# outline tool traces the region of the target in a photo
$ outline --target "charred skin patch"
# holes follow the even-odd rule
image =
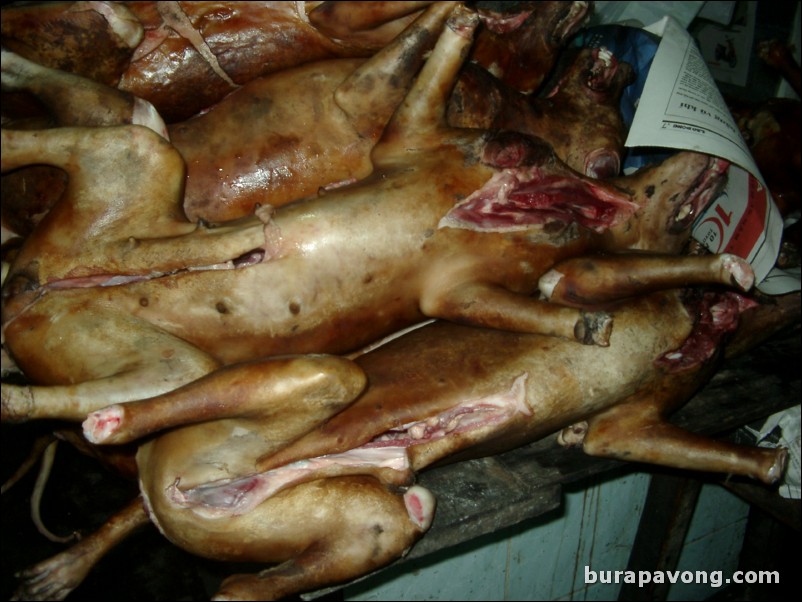
[[[3,289],[2,295],[3,299],[10,299],[16,296],[37,291],[40,287],[37,279],[21,273],[17,273],[8,278],[6,285]],[[32,262],[31,267],[35,267],[36,262]]]
[[[505,168],[524,166],[538,166],[552,164],[556,159],[553,149],[548,143],[537,137],[510,131],[503,131],[492,136],[485,145],[482,160],[485,163],[494,167]]]

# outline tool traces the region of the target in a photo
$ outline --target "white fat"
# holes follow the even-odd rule
[[[104,287],[124,285],[133,282],[138,282],[147,279],[148,277],[139,276],[117,275],[100,282],[99,286]],[[161,273],[151,274],[151,277],[158,277],[162,275]]]
[[[554,290],[560,281],[565,275],[555,269],[552,269],[542,276],[539,280],[538,285],[541,296],[547,300],[551,298]]]
[[[235,268],[233,260],[229,260],[222,263],[212,264],[201,266],[189,266],[186,270],[190,272],[197,271],[231,270]]]
[[[496,393],[462,403],[452,409],[426,419],[401,426],[396,431],[406,431],[410,439],[417,441],[424,439],[431,441],[444,437],[461,427],[470,429],[472,425],[479,426],[505,419],[516,413],[520,413],[530,417],[534,413],[526,402],[526,391],[525,384],[529,374],[524,373],[517,377],[508,391],[500,393]],[[426,433],[428,427],[432,432]],[[381,441],[384,436],[376,439]]]
[[[409,434],[412,439],[421,439],[425,436],[426,430],[426,425],[418,423],[412,426],[409,430]]]
[[[598,53],[598,58],[603,61],[606,67],[611,67],[612,63],[613,54],[605,47],[600,47]]]
[[[710,313],[713,319],[713,323],[718,326],[724,321],[726,320],[730,313],[729,309],[725,303],[723,304],[719,304],[713,305],[710,309]]]
[[[528,416],[532,415],[533,411],[526,401],[526,382],[528,378],[528,373],[524,373],[517,377],[507,395],[506,403],[512,402],[511,404],[518,412]]]
[[[306,2],[302,0],[299,0],[294,2],[296,8],[296,12],[298,16],[301,20],[307,24],[310,23],[308,18],[307,11]],[[313,3],[309,10],[313,10],[315,2]]]
[[[450,420],[444,427],[445,432],[450,432],[454,430],[459,426],[462,421],[462,415],[457,415]]]
[[[133,107],[132,124],[146,126],[166,140],[170,140],[168,131],[162,118],[153,105],[149,102],[139,98],[135,98]]]
[[[355,178],[349,178],[334,182],[330,183],[323,186],[318,189],[318,195],[321,196],[327,192],[339,189],[353,184],[359,181]]]
[[[346,452],[324,456],[310,460],[318,466],[333,464],[345,466],[368,465],[383,468],[392,468],[398,470],[407,470],[409,466],[406,448],[402,447],[360,447]]]

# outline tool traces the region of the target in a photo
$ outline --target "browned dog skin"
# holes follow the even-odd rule
[[[138,174],[155,167],[152,213],[138,232],[128,216],[135,203],[126,196],[142,194],[122,180],[114,194],[120,218],[103,220],[104,229],[95,229],[92,246],[87,241],[38,229],[20,252],[6,289],[6,342],[28,374],[41,384],[78,383],[69,387],[70,408],[59,416],[79,419],[93,399],[107,403],[129,399],[133,388],[196,378],[212,368],[269,354],[353,349],[427,315],[525,331],[540,330],[574,339],[584,314],[529,298],[539,275],[557,261],[617,239],[616,225],[596,239],[591,231],[559,228],[554,238],[456,227],[436,229],[437,221],[455,200],[453,196],[434,197],[427,178],[409,178],[404,172],[358,185],[335,202],[298,204],[276,214],[267,226],[268,234],[281,232],[281,239],[270,238],[265,252],[271,259],[238,269],[182,271],[184,267],[217,264],[265,245],[265,227],[260,221],[247,226],[208,230],[161,217],[176,197],[165,188],[168,176],[179,189],[178,159],[173,149],[148,131],[136,129],[132,137],[111,136]],[[688,190],[688,182],[668,182],[660,171],[651,170],[624,180],[644,207],[629,221],[645,229],[650,241],[638,241],[632,228],[622,228],[626,242],[656,249],[683,237],[648,215],[653,209],[659,217],[678,209],[678,190]],[[377,255],[365,256],[365,227],[349,217],[382,205],[381,223],[396,224],[399,245],[412,245],[399,263],[386,237],[375,241]],[[106,143],[107,130],[93,130],[75,153],[73,137],[68,137],[69,159],[92,163],[91,149],[100,149],[104,161],[117,164]],[[468,192],[482,185],[464,170],[462,157],[451,179],[445,180],[441,153],[427,169],[435,169],[441,185]],[[98,201],[105,207],[111,188],[103,182],[108,169],[81,174],[92,193],[79,196],[88,210]],[[41,152],[25,145],[40,136],[4,131],[7,162]],[[57,232],[70,223],[70,234],[81,228],[73,221],[88,214],[62,204],[48,218]],[[79,333],[95,332],[91,346],[100,352],[97,358],[68,351],[81,337],[56,335],[76,327]],[[689,154],[665,164],[666,174],[681,165],[704,172],[709,161]],[[133,281],[119,286],[62,288],[64,284],[100,284],[121,271]],[[410,190],[420,190],[422,204],[411,215],[406,204],[394,202]],[[309,227],[312,214],[317,224],[348,226],[339,234]],[[313,260],[303,241],[310,235],[321,255]],[[374,258],[389,251],[391,262],[381,272]],[[132,163],[134,144],[143,143],[141,163]],[[309,289],[297,288],[301,272],[312,278]],[[172,377],[164,382],[146,376],[153,369]],[[549,159],[543,166],[567,176],[563,168]],[[39,344],[50,340],[51,353],[41,356]],[[371,298],[381,312],[363,309]],[[50,135],[49,153],[61,152]],[[259,281],[271,282],[273,300]],[[46,400],[54,393],[42,390],[34,395]],[[116,386],[109,378],[124,366]],[[486,178],[487,168],[477,164],[479,178]],[[320,273],[301,268],[311,260]],[[153,239],[157,224],[167,236]],[[344,279],[349,273],[355,280],[351,291]],[[395,282],[405,282],[401,301]],[[174,359],[168,366],[161,362],[162,353]],[[178,241],[177,254],[165,252]],[[58,352],[51,346],[56,340],[64,347]],[[353,309],[343,313],[344,303],[353,303]],[[176,275],[150,277],[180,269]],[[148,214],[139,207],[136,212],[144,219]],[[8,416],[17,414],[7,402]],[[410,230],[421,238],[408,239]],[[338,285],[323,284],[333,277]],[[197,303],[205,296],[210,306]],[[652,195],[641,197],[641,187]],[[454,250],[464,253],[458,262]]]
[[[515,133],[489,137],[484,131],[452,129],[445,124],[445,103],[477,21],[461,11],[444,31],[438,46],[372,154],[377,171],[361,183],[248,220],[211,229],[180,219],[181,158],[171,145],[144,128],[61,129],[32,132],[3,130],[3,169],[11,169],[30,162],[50,162],[72,171],[72,190],[19,250],[4,290],[4,324],[7,347],[36,385],[30,388],[3,387],[3,418],[17,421],[49,415],[75,421],[106,405],[160,395],[227,365],[282,353],[346,353],[429,316],[522,332],[541,332],[605,346],[612,326],[608,314],[555,305],[533,297],[540,277],[559,261],[598,250],[676,252],[686,243],[691,214],[716,191],[722,179],[722,162],[692,153],[677,154],[660,166],[606,184],[580,176],[563,165],[543,141]]]
[[[215,104],[234,89],[258,77],[318,60],[369,56],[385,46],[411,22],[429,2],[256,2],[135,2],[120,8],[112,3],[64,3],[46,8],[23,6],[3,9],[3,43],[6,47],[44,65],[77,73],[120,88],[152,103],[169,123],[184,120]],[[531,2],[531,17],[511,33],[483,32],[479,39],[488,39],[474,57],[487,68],[503,68],[521,89],[531,90],[546,76],[566,39],[582,25],[588,10],[587,2]],[[507,17],[501,16],[488,18],[500,23]],[[112,8],[121,14],[112,19]]]
[[[225,580],[214,600],[271,600],[350,580],[386,565],[411,546],[428,527],[432,517],[434,501],[426,490],[415,486],[403,494],[392,492],[369,475],[325,479],[296,486],[266,503],[254,514],[229,521],[226,530],[215,534],[214,522],[197,521],[187,513],[182,513],[195,525],[182,533],[176,523],[167,523],[167,536],[202,556],[235,560],[253,559],[266,564],[282,563],[253,575],[234,575]],[[22,582],[13,599],[62,600],[80,584],[94,564],[125,537],[149,521],[141,498],[137,498],[98,530],[64,552],[33,566],[21,573]],[[270,524],[270,539],[255,540],[251,536]],[[233,547],[224,541],[232,535],[253,544]],[[304,504],[313,499],[317,510],[313,515],[302,516]],[[194,536],[202,532],[200,539]]]
[[[269,439],[277,445],[288,442],[305,433],[309,423],[325,420],[356,398],[365,385],[365,378],[360,368],[350,361],[333,356],[304,355],[243,363],[223,368],[164,395],[110,407],[97,421],[92,418],[83,425],[90,441],[101,440],[105,443],[117,443],[136,440],[150,433],[177,425],[234,417],[266,421],[270,430]]]
[[[191,221],[223,222],[252,214],[256,207],[267,205],[276,207],[367,176],[373,169],[370,152],[408,87],[455,2],[440,2],[425,11],[390,44],[364,63],[362,59],[330,60],[285,70],[253,80],[229,95],[202,115],[170,126],[169,136],[187,163],[184,209]],[[104,96],[100,85],[63,72],[49,72],[35,65],[28,65],[24,77],[13,72],[23,70],[24,60],[4,53],[4,85],[36,93],[48,107],[55,108],[55,124],[65,126],[144,123],[162,134],[162,129],[135,117],[131,109],[132,96],[125,92],[109,88]],[[47,201],[35,196],[27,204],[23,198],[38,190],[31,181],[30,167],[3,176],[7,194],[15,191],[24,197],[11,199],[18,208],[7,223],[18,223],[22,213],[37,220],[60,196],[62,187],[54,187]],[[584,128],[583,145],[592,143],[594,148],[569,154],[567,145],[578,139],[566,140],[563,127],[546,126],[527,131],[557,144],[558,156],[569,156],[569,165],[585,172],[586,154],[597,149],[596,137],[590,138],[591,129],[604,138],[607,125],[593,118],[596,127]],[[451,111],[452,125],[495,129],[500,125],[483,116],[489,109],[484,105],[463,106],[458,115]],[[549,20],[562,3],[544,3],[528,20],[524,28],[538,27],[539,19]],[[25,221],[16,231],[26,235],[33,226]],[[562,123],[560,116],[550,119],[540,115],[541,122]]]
[[[287,403],[279,416],[230,411],[228,417],[174,430],[143,445],[138,456],[140,476],[154,520],[171,540],[194,553],[222,559],[271,561],[291,558],[292,572],[285,567],[226,581],[221,598],[256,595],[270,598],[350,577],[376,565],[354,564],[347,541],[364,548],[350,530],[365,501],[380,493],[379,480],[392,484],[434,463],[502,451],[537,439],[587,417],[589,425],[583,433],[585,451],[592,454],[696,470],[739,473],[771,483],[783,473],[784,450],[759,450],[722,443],[681,430],[665,422],[668,415],[685,402],[710,375],[715,354],[697,355],[699,334],[715,348],[721,335],[735,328],[739,302],[724,294],[699,303],[699,315],[677,290],[642,297],[618,308],[610,348],[586,347],[546,337],[463,327],[442,322],[427,325],[355,359],[370,384],[355,401],[326,420]],[[409,545],[408,537],[386,527],[391,516],[380,512],[378,519],[388,536],[380,546],[385,561]],[[287,435],[281,425],[295,413],[299,424],[320,425],[286,445]],[[705,333],[698,333],[693,322],[721,312],[729,316]],[[403,525],[411,508],[398,505],[391,511]],[[299,538],[304,548],[311,545],[310,533],[315,542],[312,556],[295,548]],[[329,495],[336,495],[341,512],[332,515]],[[310,531],[307,508],[318,508]],[[389,463],[376,464],[376,457],[398,458]],[[246,544],[240,544],[246,529],[249,534]],[[365,483],[373,493],[365,499]]]
[[[170,137],[187,162],[187,183],[184,200],[184,210],[191,221],[223,222],[253,214],[255,208],[264,205],[279,207],[298,199],[315,195],[326,189],[363,179],[373,171],[370,151],[381,136],[384,127],[407,92],[424,59],[425,53],[431,50],[455,2],[440,2],[428,9],[392,42],[368,60],[356,59],[329,60],[282,71],[253,81],[228,96],[204,114],[170,127]]]
[[[128,65],[135,48],[142,42],[145,36],[144,26],[127,5],[119,3],[97,3],[66,2],[62,3],[34,3],[3,7],[0,22],[3,48],[19,53],[40,64],[69,71],[109,85],[116,85]]]
[[[719,284],[735,287],[743,291],[749,291],[754,284],[754,275],[747,261],[732,255],[723,254],[688,257],[675,255],[653,256],[650,261],[631,255],[611,255],[567,260],[558,264],[540,279],[540,290],[542,295],[555,303],[581,307],[601,305],[656,290],[703,284]]]
[[[89,77],[131,93],[152,103],[168,122],[183,120],[214,104],[237,87],[260,76],[321,59],[368,56],[383,47],[416,17],[421,7],[402,3],[376,3],[401,6],[386,6],[375,15],[375,20],[361,23],[366,29],[343,32],[339,39],[330,38],[310,23],[307,12],[320,7],[318,2],[191,2],[135,2],[119,8],[115,3],[63,3],[46,7],[27,6],[3,8],[3,44],[8,48],[42,64]],[[125,42],[119,41],[119,22],[127,26]],[[106,18],[112,8],[123,15],[114,19]],[[128,28],[139,32],[138,37],[127,33]]]
[[[132,124],[142,124],[167,137],[167,130],[163,121],[150,104],[127,93],[85,77],[44,67],[2,48],[2,83],[4,92],[21,91],[35,94],[36,98],[48,111],[47,116],[4,121],[3,127],[17,129],[38,129],[59,126],[98,126]],[[45,165],[31,165],[2,175],[3,202],[2,219],[5,242],[6,230],[20,236],[27,236],[61,197],[66,188],[67,172],[56,167]]]
[[[99,126],[133,124],[142,124],[167,137],[167,129],[162,119],[151,105],[129,93],[121,91],[86,77],[78,76],[68,72],[45,67],[2,48],[2,82],[4,91],[24,91],[32,93],[48,110],[51,119],[39,127],[66,126]],[[3,127],[17,127],[14,123],[5,123]],[[22,129],[34,129],[24,125]]]
[[[432,1],[401,2],[385,1],[379,2],[339,1],[337,2],[322,2],[307,12],[309,21],[317,30],[334,40],[350,40],[352,44],[357,41],[378,45],[386,43],[388,34],[380,29],[387,24],[397,27],[395,19],[406,17],[431,5]]]
[[[404,7],[400,11],[394,6],[403,3],[383,3],[374,20],[359,24],[366,29],[346,32],[339,38],[332,38],[317,29],[306,14],[327,3],[308,2],[304,3],[271,2],[203,3],[179,4],[191,26],[189,33],[176,34],[171,20],[166,19],[161,6],[168,3],[142,3],[138,15],[150,35],[156,37],[157,47],[142,56],[135,55],[131,67],[123,75],[119,87],[152,102],[170,123],[183,120],[216,103],[236,87],[261,76],[321,59],[369,56],[383,47],[413,21],[421,9],[417,4]],[[192,43],[191,30],[197,31],[224,74],[229,77],[234,86],[210,67],[211,60],[196,50],[201,42]]]
[[[352,404],[329,419],[287,402],[280,411],[243,407],[223,411],[230,415],[168,432],[143,445],[138,455],[140,477],[152,518],[173,542],[197,554],[213,558],[267,562],[289,562],[255,575],[238,575],[224,582],[218,599],[270,599],[354,578],[399,556],[426,528],[410,520],[415,504],[403,502],[378,483],[439,462],[497,452],[534,440],[586,418],[589,424],[580,433],[586,453],[702,471],[726,471],[772,482],[783,472],[784,450],[758,450],[725,444],[679,430],[665,421],[706,380],[714,366],[713,355],[694,356],[699,344],[690,344],[688,361],[681,359],[697,316],[676,290],[641,297],[618,308],[610,348],[586,347],[547,337],[471,328],[441,322],[427,325],[355,359],[370,381],[367,390]],[[374,451],[397,449],[409,463],[383,467],[370,461],[371,440]],[[306,435],[287,444],[286,422],[315,427]],[[705,336],[715,347],[717,338],[736,325],[731,315]],[[326,458],[304,460],[324,453],[329,460],[356,445],[351,463],[327,465]],[[703,314],[731,302],[726,294],[703,307]],[[380,551],[366,557],[367,548]],[[351,398],[345,391],[340,404]]]
[[[191,513],[181,511],[159,515],[170,518],[162,527],[170,540],[195,554],[216,558],[278,564],[257,574],[233,576],[223,582],[215,600],[272,600],[348,581],[382,567],[399,557],[421,536],[431,523],[433,504],[429,493],[415,486],[404,495],[394,493],[371,476],[345,476],[316,480],[287,489],[263,503],[256,511],[223,520],[199,520]],[[424,523],[420,525],[410,516],[422,497],[428,505]],[[266,525],[271,534],[262,538]],[[153,491],[160,500],[163,496],[161,491]],[[308,503],[316,510],[311,514]],[[231,541],[244,542],[232,546]]]
[[[357,470],[384,480],[393,470],[371,462],[371,454],[385,452],[405,455],[408,461],[395,467],[397,473],[422,470],[434,463],[494,453],[535,440],[586,418],[588,423],[583,445],[589,454],[688,469],[743,474],[772,484],[783,473],[786,450],[759,450],[720,442],[683,431],[665,421],[668,415],[687,400],[710,375],[716,352],[698,356],[694,337],[703,336],[715,350],[721,336],[736,326],[739,301],[727,293],[703,299],[698,305],[683,302],[679,291],[667,291],[640,298],[619,308],[609,348],[580,346],[540,335],[506,333],[439,322],[422,327],[355,360],[367,375],[369,386],[355,402],[291,444],[258,460],[257,451],[274,449],[268,436],[242,454],[239,437],[268,427],[242,418],[182,428],[145,445],[140,453],[141,482],[153,498],[155,519],[174,541],[196,552],[239,542],[220,526],[245,521],[251,526],[270,508],[283,524],[284,514],[276,511],[287,495],[304,508],[319,507],[318,492],[306,493],[306,483],[318,483],[320,488],[336,485],[344,500],[360,508],[360,489],[340,489],[337,475]],[[288,545],[281,531],[259,526],[266,538],[257,544],[270,553],[278,549],[267,544]],[[692,324],[722,313],[729,315],[705,332],[698,332]],[[218,458],[217,466],[233,466],[221,459],[238,458],[237,468],[224,474],[209,468],[209,458]],[[267,571],[258,582],[267,588],[276,575]],[[336,553],[326,560],[329,567],[339,564]],[[339,548],[328,538],[326,553]],[[350,453],[351,463],[330,465],[339,458],[344,462]],[[306,518],[299,518],[297,528],[305,528]],[[203,449],[203,464],[195,457]],[[241,548],[254,550],[256,543]]]
[[[52,112],[50,125],[85,126],[143,124],[173,141],[188,165],[183,209],[192,221],[222,222],[253,214],[255,208],[264,205],[278,207],[296,199],[316,194],[323,188],[363,178],[372,171],[370,152],[438,36],[444,22],[456,2],[440,2],[430,8],[391,43],[366,62],[362,59],[330,60],[260,78],[239,89],[202,116],[166,128],[152,105],[128,93],[67,72],[43,67],[4,50],[2,74],[4,89],[33,92]],[[33,227],[25,218],[36,222],[61,197],[63,186],[47,186],[43,192],[34,179],[41,176],[42,166],[20,169],[3,176],[4,197],[17,208],[15,212],[4,205],[5,224],[27,235]],[[64,177],[63,172],[55,170],[54,178]],[[22,127],[22,124],[5,124],[9,127]]]
[[[486,26],[471,53],[471,60],[481,65],[514,89],[526,94],[536,92],[554,67],[558,55],[572,35],[582,27],[590,14],[591,2],[550,2],[517,2],[517,12],[513,14],[498,13],[494,2],[477,4]]]
[[[583,449],[588,455],[670,466],[674,468],[743,475],[772,486],[782,476],[786,468],[788,454],[787,449],[747,447],[691,433],[672,424],[665,419],[666,408],[661,395],[668,393],[664,390],[655,392],[652,398],[638,398],[629,403],[616,406],[589,419],[587,431],[582,442]],[[672,379],[671,387],[681,389],[678,379]],[[671,395],[675,396],[677,392],[672,390]],[[669,401],[668,408],[675,402]],[[696,388],[695,381],[690,387]]]
[[[737,296],[723,295],[692,304],[684,303],[678,291],[667,291],[629,301],[614,310],[615,324],[609,347],[579,346],[547,337],[468,328],[441,322],[423,327],[355,360],[367,374],[370,386],[354,404],[281,451],[263,456],[256,465],[263,472],[301,460],[365,446],[396,444],[406,449],[414,471],[457,454],[461,457],[499,452],[539,438],[585,419],[593,425],[586,437],[588,453],[700,470],[732,471],[768,482],[778,479],[784,455],[781,451],[754,453],[745,448],[724,445],[670,427],[663,422],[709,378],[722,337],[736,328],[738,314],[753,304],[743,304]],[[693,451],[684,457],[681,441],[693,442]],[[617,444],[611,432],[627,434]],[[697,320],[711,326],[693,327]]]
[[[630,82],[631,68],[627,63],[619,64],[609,52],[605,55],[603,50],[586,48],[572,52],[565,52],[561,62],[565,65],[558,81],[547,95],[531,95],[523,94],[499,80],[485,70],[468,64],[464,69],[449,103],[448,121],[454,126],[512,130],[539,136],[552,144],[558,156],[572,168],[591,177],[608,178],[620,175],[620,167],[626,133],[618,105],[622,91]]]

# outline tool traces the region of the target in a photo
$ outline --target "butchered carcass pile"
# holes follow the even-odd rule
[[[625,133],[617,103],[632,70],[606,49],[568,47],[593,7],[583,2],[518,2],[510,12],[452,2],[356,3],[76,3],[3,9],[3,225],[18,237],[4,248],[3,347],[27,381],[2,387],[3,423],[54,420],[82,425],[85,445],[95,451],[133,449],[141,494],[96,533],[24,572],[16,597],[60,600],[76,587],[97,560],[127,533],[152,521],[171,542],[194,554],[218,560],[261,563],[265,570],[226,578],[215,599],[275,599],[353,580],[403,556],[433,523],[437,493],[415,484],[415,475],[434,463],[508,450],[562,430],[589,454],[776,481],[785,469],[786,451],[742,447],[686,432],[665,419],[711,376],[722,344],[738,329],[739,315],[766,309],[748,294],[755,281],[749,262],[735,256],[688,253],[692,220],[722,189],[729,165],[718,158],[685,151],[630,175],[620,174]]]

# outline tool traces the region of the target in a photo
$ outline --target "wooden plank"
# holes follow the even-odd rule
[[[407,558],[416,558],[455,545],[518,523],[530,517],[542,514],[560,506],[561,488],[557,483],[546,485],[523,469],[509,466],[493,457],[463,462],[421,475],[419,483],[436,493],[438,500],[435,520],[432,527],[437,536],[432,538],[425,536],[411,551]]]
[[[759,508],[774,519],[798,532],[802,529],[802,500],[782,498],[777,492],[753,483],[724,481],[721,485],[748,503]]]
[[[698,479],[668,474],[660,474],[652,477],[637,533],[626,571],[648,571],[652,574],[656,571],[675,571],[702,484]],[[665,600],[671,583],[649,583],[645,585],[622,583],[618,600],[629,601]]]

